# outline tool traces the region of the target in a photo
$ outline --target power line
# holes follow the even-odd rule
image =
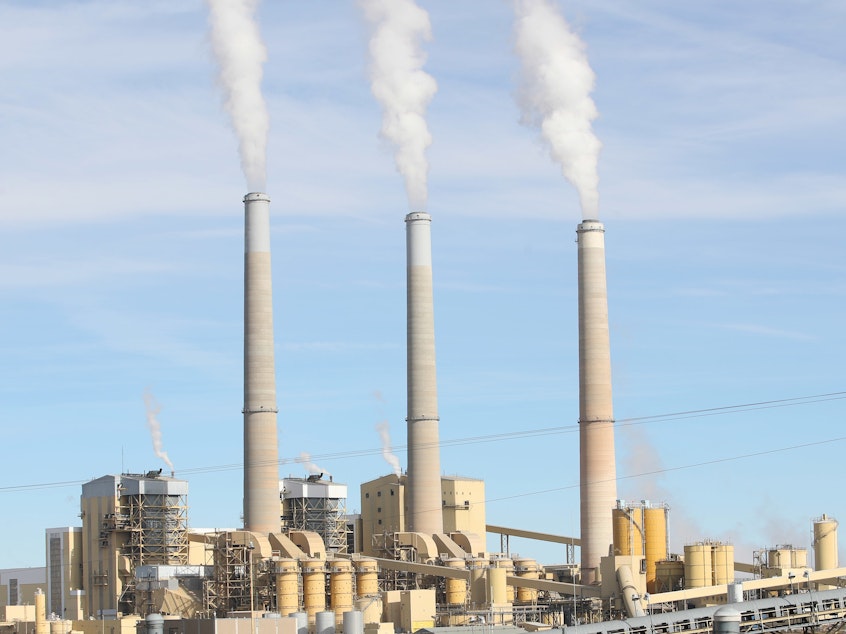
[[[624,427],[754,411],[777,408],[798,406],[846,399],[846,390],[821,394],[716,407],[621,419],[615,422],[615,427]],[[567,425],[499,433],[444,440],[438,443],[441,448],[474,444],[497,442],[551,435],[573,433],[578,432],[578,423]],[[14,485],[0,487],[0,493],[17,492],[74,486],[79,486],[90,480],[73,480],[67,481]],[[380,447],[318,454],[313,454],[310,459],[324,461],[378,455],[384,450]],[[211,465],[180,470],[180,475],[192,475],[239,470],[243,468],[243,462],[220,465]],[[276,464],[295,464],[299,462],[298,458],[282,458]],[[796,445],[791,447],[773,450],[769,453],[801,448],[809,445]],[[843,438],[835,438],[810,444],[823,444],[843,440]],[[402,451],[407,450],[407,445],[394,445],[391,450]],[[674,468],[679,469],[710,464],[706,462],[695,465]],[[731,460],[760,455],[757,453],[733,458]],[[569,486],[549,490],[556,491],[573,487]],[[628,477],[640,477],[648,473]]]

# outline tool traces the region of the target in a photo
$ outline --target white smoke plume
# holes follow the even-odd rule
[[[212,48],[219,67],[218,82],[223,92],[225,108],[230,115],[238,140],[242,167],[250,191],[265,191],[266,181],[266,152],[269,118],[266,105],[261,90],[263,67],[267,54],[254,16],[259,0],[206,0],[209,10],[210,35]]]
[[[160,424],[157,417],[161,410],[161,407],[156,400],[151,391],[146,389],[143,396],[145,405],[147,424],[151,437],[155,454],[159,458],[164,461],[169,468],[171,472],[175,472],[173,464],[169,458],[167,453],[163,449],[162,434]]]
[[[422,69],[427,57],[420,44],[431,39],[431,28],[428,13],[415,4],[414,0],[359,0],[359,4],[373,32],[369,43],[371,90],[384,111],[380,135],[394,144],[396,165],[404,180],[411,211],[425,211],[427,203],[427,185],[428,163],[424,153],[432,141],[425,117],[426,108],[437,90],[437,84],[433,78]]]
[[[314,475],[319,474],[329,476],[332,474],[327,470],[323,469],[311,461],[311,455],[306,452],[301,452],[295,460],[295,462],[303,465],[309,474]]]
[[[538,127],[553,159],[560,164],[564,175],[578,191],[584,218],[597,218],[599,202],[597,165],[601,144],[592,129],[592,121],[597,118],[598,112],[590,94],[594,88],[595,76],[588,62],[585,44],[571,28],[550,0],[514,0],[515,20],[515,50],[521,62],[520,82],[518,100],[522,113],[521,123]]]
[[[399,458],[393,453],[392,449],[389,425],[388,421],[383,421],[374,426],[379,434],[382,445],[382,456],[385,460],[392,468],[395,475],[399,476],[402,474]]]

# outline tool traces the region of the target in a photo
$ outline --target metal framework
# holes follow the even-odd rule
[[[283,503],[282,526],[289,530],[300,530],[316,532],[322,537],[328,553],[346,553],[348,549],[345,500],[338,498],[314,497],[302,497],[292,498],[286,497]]]

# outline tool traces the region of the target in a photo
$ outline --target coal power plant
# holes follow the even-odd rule
[[[47,562],[42,575],[14,578],[17,597],[32,595],[34,606],[8,605],[5,613],[43,633],[141,630],[153,633],[245,628],[263,634],[285,631],[299,634],[442,631],[464,628],[509,631],[555,629],[581,634],[779,630],[831,628],[846,620],[846,570],[837,563],[837,520],[824,514],[812,521],[813,551],[782,544],[741,555],[728,543],[704,539],[686,545],[680,554],[669,551],[670,511],[665,503],[617,500],[604,224],[592,218],[577,225],[581,534],[543,534],[525,526],[493,526],[486,523],[484,481],[468,476],[440,475],[430,214],[416,211],[405,216],[407,256],[408,470],[361,483],[361,514],[346,514],[347,486],[321,474],[279,479],[270,246],[270,197],[260,192],[245,195],[244,324],[244,523],[242,529],[198,530],[189,528],[188,482],[158,471],[103,476],[82,485],[81,526],[46,530]],[[548,563],[486,548],[486,534],[566,544],[571,555],[580,550],[581,560]]]
[[[437,84],[421,69],[426,57],[414,46],[431,38],[428,17],[412,2],[359,0],[372,29],[370,78],[374,95],[383,107],[383,138],[395,144],[397,169],[405,181],[408,206],[403,206],[406,254],[406,471],[395,457],[390,471],[369,481],[345,483],[343,474],[308,468],[305,477],[280,477],[285,432],[298,424],[281,414],[277,396],[291,387],[277,381],[277,348],[274,338],[271,213],[264,156],[269,117],[259,88],[264,54],[249,15],[235,14],[253,3],[210,1],[213,46],[220,65],[225,107],[232,115],[247,184],[232,194],[233,213],[243,190],[243,420],[237,416],[238,396],[232,398],[232,425],[214,436],[215,443],[243,437],[243,507],[236,527],[196,529],[190,524],[189,481],[163,469],[104,474],[81,484],[78,524],[45,529],[45,566],[0,571],[0,634],[435,634],[555,631],[570,634],[733,634],[798,630],[835,633],[846,626],[846,568],[838,565],[838,520],[827,514],[806,518],[810,547],[777,542],[743,553],[730,542],[697,535],[676,552],[671,548],[672,500],[619,498],[614,409],[605,222],[599,220],[596,162],[601,145],[589,129],[597,113],[589,97],[594,77],[576,37],[564,65],[584,85],[561,87],[571,77],[550,72],[542,40],[552,33],[552,48],[561,53],[560,23],[545,2],[521,2],[520,28],[537,28],[514,37],[526,73],[538,72],[530,87],[546,96],[527,102],[544,104],[583,91],[573,112],[555,112],[559,125],[578,122],[558,136],[579,147],[551,153],[564,159],[578,153],[578,170],[562,164],[565,176],[578,191],[582,209],[568,267],[577,288],[577,331],[568,334],[579,350],[561,362],[578,368],[578,411],[560,413],[561,420],[578,420],[579,459],[534,466],[530,455],[501,466],[518,477],[550,479],[549,491],[579,473],[579,524],[546,533],[522,522],[520,500],[489,490],[479,474],[444,475],[465,467],[442,458],[436,351],[436,229],[427,199],[425,151],[431,141],[424,115]],[[554,543],[563,560],[549,561],[511,551],[511,538],[538,548]],[[486,506],[493,500],[513,502],[508,526],[488,523]],[[315,444],[329,445],[332,428],[307,429],[303,423],[296,430],[313,434]],[[348,486],[355,487],[361,511],[347,512]],[[444,407],[444,430],[457,428]],[[399,215],[396,219],[397,253],[402,243]],[[401,349],[402,332],[386,335]],[[239,369],[224,372],[237,386]],[[395,302],[401,307],[403,298],[397,282]],[[443,336],[441,351],[449,350],[450,339]],[[400,6],[409,15],[390,16]]]

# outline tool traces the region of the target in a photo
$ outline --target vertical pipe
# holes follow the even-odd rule
[[[279,496],[277,419],[274,353],[269,211],[270,198],[263,193],[249,193],[244,197],[245,211],[244,373],[244,526],[246,530],[266,534],[280,531],[280,500]]]
[[[442,504],[441,495],[437,398],[431,252],[431,216],[424,212],[414,212],[406,215],[407,261],[407,402],[408,480],[406,491],[410,498],[407,520],[408,530],[430,535],[443,532]]]
[[[578,252],[579,370],[580,414],[580,517],[582,583],[588,584],[600,582],[600,559],[608,554],[613,541],[612,514],[616,498],[616,481],[611,374],[604,239],[604,225],[599,221],[586,219],[577,226]]]

